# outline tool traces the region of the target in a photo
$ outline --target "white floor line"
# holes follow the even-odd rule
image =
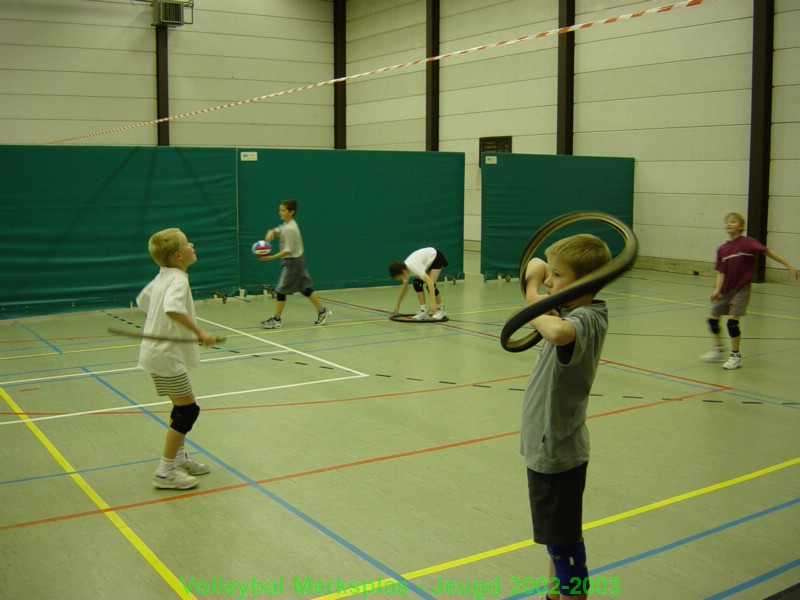
[[[297,354],[335,368],[351,373],[352,375],[308,382],[280,385],[201,396],[197,396],[198,400],[226,397],[230,396],[328,383],[364,377],[369,377],[369,375],[317,357],[311,354],[295,350],[289,347],[269,341],[254,335],[204,319],[197,319],[209,324],[278,348],[285,351]],[[0,422],[0,426],[31,422],[48,420],[144,408],[171,404],[170,400],[144,404],[130,404],[122,406],[63,414],[21,419],[13,421]],[[41,382],[53,380],[83,377],[92,377],[107,374],[126,372],[139,370],[137,366],[128,368],[114,369],[98,372],[90,372],[13,381],[0,384],[5,385]],[[235,356],[206,359],[200,362],[211,362],[234,359],[251,356],[259,356],[266,353],[250,352],[249,353]]]
[[[0,386],[4,386],[53,381],[64,379],[73,379],[127,372],[140,371],[139,367],[124,367],[126,368],[111,369],[100,371],[83,372],[24,379],[6,381],[0,382]],[[211,358],[201,359],[201,363],[207,363],[246,358],[260,357],[265,355],[281,353],[280,349],[275,351],[249,352],[236,355]],[[77,368],[75,367],[66,367],[69,368]]]
[[[258,341],[269,344],[287,351],[295,353],[308,358],[355,374],[364,377],[369,375],[356,370],[322,359],[310,354],[290,348],[290,347],[275,343],[254,335],[205,319],[199,318],[197,319],[203,322]]]

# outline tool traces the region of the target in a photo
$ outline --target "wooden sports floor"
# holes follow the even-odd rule
[[[196,298],[198,315],[208,330],[228,337],[224,345],[202,351],[202,365],[189,374],[203,412],[189,437],[193,455],[213,468],[194,491],[155,490],[150,482],[160,454],[169,407],[156,395],[150,378],[136,369],[137,340],[107,335],[107,328],[141,326],[144,316],[130,308],[0,320],[0,599],[340,598],[518,598],[530,596],[546,576],[547,550],[532,543],[524,464],[518,453],[519,412],[525,382],[539,352],[506,353],[497,340],[503,322],[522,302],[518,283],[472,276],[455,284],[439,282],[451,321],[439,324],[395,323],[388,318],[398,287],[319,291],[333,315],[325,326],[313,326],[313,308],[303,296],[289,297],[282,330],[260,330],[275,301],[267,295],[223,300]],[[733,372],[697,359],[710,346],[705,323],[712,279],[633,269],[601,292],[610,309],[610,328],[590,404],[591,459],[585,500],[585,535],[592,585],[589,596],[641,600],[790,598],[800,576],[800,286],[757,284],[743,325],[743,367]],[[403,309],[417,309],[410,294]]]

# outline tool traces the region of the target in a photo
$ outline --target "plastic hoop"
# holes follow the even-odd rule
[[[525,296],[527,283],[525,276],[526,266],[544,240],[557,230],[569,224],[581,221],[596,221],[610,225],[622,236],[625,243],[622,252],[605,265],[560,291],[539,301],[524,307],[510,316],[501,331],[500,342],[504,350],[511,352],[520,352],[535,346],[542,338],[541,334],[535,330],[521,338],[511,339],[517,331],[528,324],[531,320],[589,292],[597,292],[604,286],[618,277],[632,265],[638,250],[638,240],[628,225],[610,214],[598,211],[579,211],[560,216],[543,225],[534,235],[525,247],[520,260],[520,280],[523,296]]]

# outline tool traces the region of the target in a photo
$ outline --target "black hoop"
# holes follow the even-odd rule
[[[638,241],[629,226],[610,214],[598,211],[578,211],[557,217],[541,227],[527,244],[520,260],[520,280],[523,296],[525,296],[527,284],[525,274],[528,263],[544,240],[557,230],[569,224],[581,221],[598,221],[609,225],[618,231],[624,240],[624,249],[607,264],[558,292],[530,305],[524,307],[510,316],[501,332],[500,339],[501,347],[510,352],[520,352],[535,346],[542,338],[541,334],[535,330],[521,338],[512,340],[511,336],[535,318],[561,306],[589,292],[597,292],[632,266],[638,250]]]

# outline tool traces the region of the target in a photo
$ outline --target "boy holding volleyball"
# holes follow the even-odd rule
[[[582,501],[589,457],[589,435],[585,421],[589,396],[607,331],[608,315],[606,303],[595,299],[592,291],[555,311],[535,317],[531,323],[543,338],[541,353],[531,373],[524,396],[521,419],[521,451],[526,463],[534,542],[545,545],[550,558],[547,598],[551,600],[562,598],[587,598],[588,572],[582,529]],[[544,283],[547,295],[557,292],[578,279],[591,273],[611,260],[609,249],[603,241],[592,235],[580,234],[559,240],[546,250],[547,263],[535,257],[526,266],[526,300],[531,303],[544,297],[537,290]]]
[[[154,475],[153,484],[158,489],[190,489],[198,485],[197,475],[209,473],[209,467],[188,457],[184,448],[185,438],[200,413],[186,370],[199,364],[199,349],[197,344],[171,341],[156,338],[185,339],[191,331],[203,346],[213,346],[216,338],[197,325],[195,310],[187,273],[188,267],[198,261],[194,246],[180,229],[170,228],[152,234],[147,247],[152,258],[161,267],[158,275],[141,291],[136,300],[137,304],[146,314],[138,366],[150,374],[159,396],[168,396],[173,405],[160,463]]]
[[[299,227],[294,218],[297,210],[296,200],[288,199],[279,204],[279,216],[283,224],[268,231],[265,236],[265,241],[270,242],[276,236],[280,237],[280,252],[263,257],[262,260],[270,260],[281,259],[281,272],[279,281],[275,289],[277,302],[272,316],[268,319],[261,322],[262,329],[274,329],[282,327],[282,321],[281,316],[285,306],[287,296],[299,291],[311,301],[317,311],[316,325],[323,325],[333,312],[322,305],[316,293],[312,288],[313,283],[306,267],[303,242]]]
[[[395,306],[391,314],[398,314],[401,303],[407,291],[410,279],[417,296],[420,306],[418,311],[412,318],[416,320],[442,320],[446,316],[443,303],[436,283],[443,267],[448,265],[446,258],[441,252],[432,247],[426,247],[412,253],[403,261],[392,261],[389,266],[389,273],[392,278],[403,283]],[[425,289],[429,292],[429,302],[426,302]]]
[[[721,361],[724,355],[719,322],[722,315],[728,315],[726,326],[731,339],[731,351],[723,365],[725,370],[733,370],[741,367],[742,358],[740,353],[741,335],[739,324],[741,317],[746,314],[746,308],[749,302],[750,288],[756,262],[756,255],[763,254],[785,266],[789,271],[792,278],[798,278],[798,271],[791,263],[768,248],[756,239],[744,235],[745,219],[740,213],[732,212],[724,218],[724,228],[730,239],[719,247],[715,267],[717,274],[714,288],[710,296],[712,306],[708,324],[714,338],[715,346],[700,358],[707,362]]]

